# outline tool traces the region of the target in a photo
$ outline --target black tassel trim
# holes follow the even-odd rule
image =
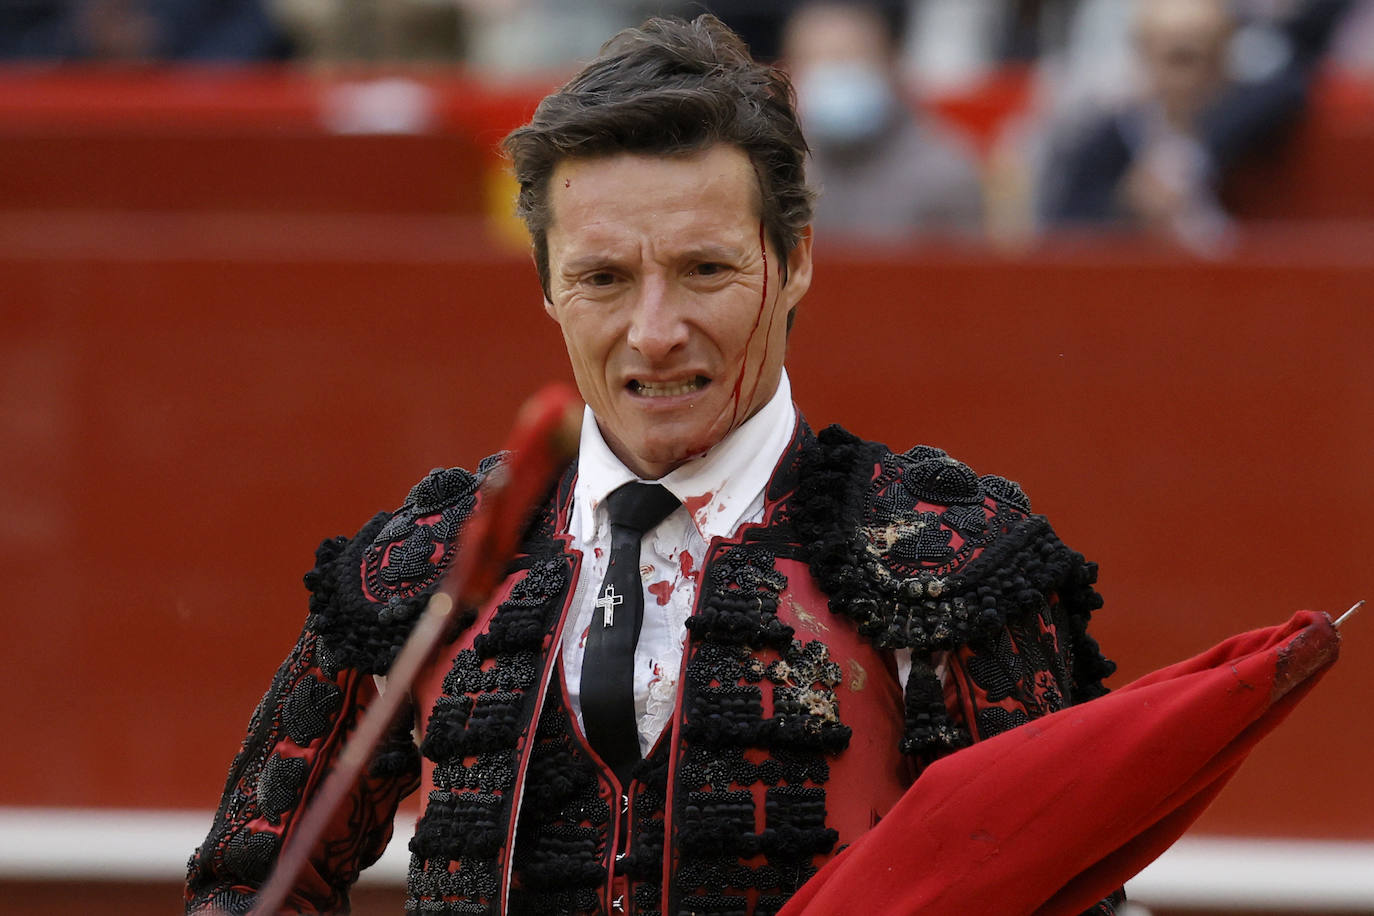
[[[413,856],[408,907],[422,911],[450,904],[430,890],[453,884],[445,875],[465,873],[484,888],[488,883],[481,876],[499,874],[502,849],[512,814],[512,795],[520,737],[532,730],[538,743],[531,753],[516,849],[510,852],[525,889],[514,895],[526,901],[538,897],[550,906],[541,912],[562,912],[568,888],[594,875],[598,834],[584,830],[549,829],[548,817],[567,806],[568,795],[583,797],[588,777],[595,802],[595,772],[588,763],[575,761],[542,740],[546,719],[562,712],[546,707],[538,729],[531,721],[546,642],[562,608],[568,581],[568,559],[560,555],[523,560],[524,573],[492,616],[486,631],[473,639],[473,648],[457,651],[429,721],[420,751],[435,762],[433,791],[411,845]],[[491,894],[468,895],[462,906],[490,903]],[[525,912],[513,901],[511,912]]]
[[[324,542],[317,554],[318,564],[305,578],[307,587],[311,588],[309,627],[317,633],[337,666],[356,669],[365,674],[385,674],[408,635],[427,599],[424,595],[396,599],[391,603],[380,605],[368,599],[364,591],[362,574],[363,556],[390,518],[385,512],[376,516],[350,541],[339,539]]]
[[[634,804],[634,847],[619,866],[621,872],[642,884],[644,897],[651,901],[643,905],[651,909],[657,909],[660,894],[663,857],[665,853],[664,821],[667,799],[667,780],[669,768],[668,742],[662,742],[650,757],[637,765],[632,775],[638,786]]]
[[[416,832],[409,844],[410,851],[418,857],[429,860],[456,860],[469,856],[480,859],[494,859],[506,837],[502,814],[502,799],[498,796],[476,793],[452,793],[437,789],[431,793],[424,813],[417,824]]]
[[[392,778],[406,777],[417,782],[420,774],[420,758],[413,739],[414,705],[406,702],[398,712],[385,737],[374,752],[367,772],[373,777]]]
[[[551,685],[536,733],[522,801],[514,861],[517,891],[513,891],[510,908],[513,913],[580,913],[595,909],[595,891],[607,880],[601,854],[607,839],[612,810],[599,796],[596,769],[570,737],[567,716],[556,680]]]
[[[773,567],[773,554],[762,548],[750,545],[734,548],[710,564],[709,582],[705,583],[706,596],[699,604],[698,612],[685,622],[693,637],[715,645],[783,649],[791,643],[795,631],[777,618],[778,596],[786,585],[786,578]]]
[[[922,659],[913,656],[912,665],[905,692],[905,728],[900,747],[903,753],[931,760],[968,745],[972,741],[969,732],[950,720],[944,701],[942,685],[934,670]]]
[[[505,654],[538,652],[562,607],[561,602],[550,602],[551,596],[561,596],[567,583],[567,562],[561,557],[534,562],[493,617],[487,631],[475,638],[473,646],[480,659]],[[524,671],[531,679],[536,675],[532,666]]]
[[[461,469],[434,469],[410,491],[406,502],[395,514],[379,513],[350,541],[339,537],[323,543],[317,552],[317,565],[304,579],[311,593],[309,625],[321,636],[335,664],[372,674],[385,674],[442,575],[452,561],[460,528],[472,511],[481,478]]]
[[[825,824],[825,783],[830,775],[825,756],[847,748],[853,731],[842,723],[834,690],[843,675],[820,640],[803,644],[776,616],[777,600],[787,581],[774,567],[775,554],[763,543],[739,545],[712,561],[697,615],[687,621],[692,640],[683,689],[682,754],[674,800],[680,865],[673,891],[674,912],[744,912],[752,893],[768,913],[777,908],[815,871],[809,863],[814,855],[831,851],[839,835]],[[758,869],[740,865],[739,859],[763,855],[769,864]],[[761,802],[765,806],[766,829],[756,833],[756,809]],[[771,690],[773,715],[764,717],[764,689]],[[761,648],[777,654],[770,664],[755,655]],[[768,752],[760,763],[745,758],[758,748]],[[761,799],[756,787],[768,786]]]
[[[1086,631],[1089,617],[1103,603],[1093,588],[1097,568],[1061,542],[1042,516],[1028,516],[1030,502],[1017,484],[991,475],[979,477],[938,450],[919,446],[901,457],[834,426],[820,432],[815,447],[803,450],[799,462],[799,483],[790,508],[805,558],[832,611],[856,621],[859,631],[881,649],[911,649],[917,662],[907,686],[904,752],[925,756],[945,754],[969,742],[968,734],[949,720],[938,679],[921,660],[938,651],[985,643],[1011,622],[1039,612],[1051,594],[1057,595],[1069,622],[1067,638],[1074,652],[1074,700],[1082,701],[1106,692],[1101,681],[1115,670]],[[964,542],[958,554],[950,544],[956,532]],[[915,511],[919,500],[938,511]]]

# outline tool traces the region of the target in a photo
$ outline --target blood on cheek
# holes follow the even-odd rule
[[[762,286],[757,313],[743,349],[738,372],[731,391],[731,413],[729,423],[723,432],[713,434],[714,427],[703,430],[703,440],[698,442],[688,442],[681,453],[690,456],[703,455],[742,420],[748,420],[747,416],[741,417],[744,378],[748,367],[750,349],[761,325],[768,302],[768,289],[769,271],[765,240],[765,227],[761,219],[759,226],[759,246],[762,268]],[[766,365],[774,316],[770,317],[768,331],[765,335],[763,353],[758,363],[750,396],[751,403],[758,390]]]
[[[763,281],[758,312],[745,344],[738,374],[733,387],[731,397],[733,404],[729,429],[733,429],[739,419],[744,378],[748,363],[748,355],[756,333],[761,325],[767,302],[769,272],[766,252],[764,223],[760,219],[759,228],[759,245],[763,271]],[[753,387],[750,394],[751,403],[757,392],[766,363],[769,344],[769,335],[765,334],[763,354],[757,366]]]

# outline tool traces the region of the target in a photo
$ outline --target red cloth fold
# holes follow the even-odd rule
[[[964,749],[929,766],[883,820],[804,885],[778,916],[819,916],[840,913],[987,916],[1076,916],[1120,886],[1171,845],[1209,804],[1261,737],[1275,727],[1337,657],[1340,637],[1325,615],[1303,610],[1283,625],[1240,634],[1189,660],[1155,671],[1102,698],[1049,715]]]

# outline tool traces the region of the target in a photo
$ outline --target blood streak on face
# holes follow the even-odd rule
[[[733,406],[730,425],[732,430],[737,424],[744,375],[748,362],[748,353],[762,320],[767,303],[768,283],[768,267],[764,229],[764,222],[759,220],[759,247],[762,264],[762,287],[758,312],[745,344],[744,355],[732,392]],[[755,378],[754,388],[750,395],[751,402],[756,394],[767,356],[767,340],[765,337],[764,354],[758,364],[758,371]]]

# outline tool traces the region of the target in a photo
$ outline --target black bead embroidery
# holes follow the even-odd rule
[[[539,722],[527,777],[514,854],[514,867],[518,891],[512,890],[511,912],[535,914],[577,914],[594,912],[596,905],[596,891],[607,879],[604,859],[611,814],[610,807],[599,797],[597,771],[570,736],[568,719],[557,683],[553,681]]]
[[[835,611],[850,616],[877,646],[914,649],[903,750],[924,757],[951,749],[969,737],[947,720],[938,679],[922,658],[931,651],[984,641],[1056,592],[1072,646],[1077,700],[1111,670],[1084,629],[1096,605],[1095,568],[1059,544],[1014,483],[976,475],[935,448],[919,447],[900,457],[832,428],[816,439],[805,432],[770,487],[770,527],[749,531],[751,542],[711,559],[698,614],[688,621],[690,641],[675,806],[681,861],[673,891],[674,912],[744,913],[750,892],[757,893],[756,916],[775,912],[813,872],[812,857],[833,851],[838,835],[825,825],[826,756],[847,747],[850,736],[833,693],[840,675],[819,642],[802,644],[777,616],[777,600],[787,581],[773,566],[775,553],[797,543]],[[566,561],[536,560],[470,650],[458,652],[425,736],[423,753],[435,760],[435,792],[413,840],[408,912],[485,913],[500,894],[500,851],[508,826],[518,740],[532,729],[527,715],[566,584]],[[383,672],[451,555],[479,479],[461,472],[434,472],[416,487],[397,517],[378,516],[354,541],[326,541],[307,580],[325,664]],[[551,687],[534,739],[518,831],[510,912],[583,914],[595,910],[611,811],[597,794],[596,771],[574,746],[556,689]],[[637,769],[634,814],[635,852],[617,866],[632,877],[636,903],[647,912],[658,905],[669,749]],[[327,696],[299,684],[288,697],[295,733],[306,739],[330,715]],[[546,544],[553,518],[547,507],[532,527],[527,546]],[[743,865],[738,858],[758,853],[767,857],[763,866]],[[765,829],[754,832],[755,806],[764,805]],[[255,840],[236,837],[246,862]],[[774,714],[763,717],[765,688]]]
[[[424,606],[429,594],[453,559],[459,530],[472,511],[481,477],[458,468],[433,471],[411,490],[406,503],[393,515],[379,513],[350,541],[339,537],[323,543],[317,553],[317,566],[304,578],[311,594],[309,626],[322,637],[334,664],[372,674],[385,674]]]
[[[276,840],[271,832],[249,830],[248,824],[258,816],[278,827],[299,802],[307,761],[272,753],[285,738],[300,746],[309,732],[321,732],[304,743],[314,744],[335,727],[351,728],[352,718],[342,721],[329,689],[315,675],[324,673],[329,660],[321,658],[321,642],[307,626],[253,714],[243,746],[231,767],[211,831],[188,863],[188,910],[212,906],[229,913],[245,899],[231,890],[231,886],[253,883],[253,878],[276,853],[267,847]],[[392,787],[399,797],[418,783],[418,760],[413,747],[381,764],[391,768]],[[356,873],[356,867],[330,876],[332,896],[326,901],[329,909],[346,909],[348,887]],[[390,830],[390,824],[370,825],[365,818],[355,825],[359,843],[379,842],[378,829]],[[343,539],[326,540],[317,554],[317,571],[337,554]],[[386,743],[372,762],[375,767],[386,755]],[[341,859],[347,859],[347,850],[335,850]],[[246,902],[239,910],[246,912],[250,904]]]
[[[946,505],[981,501],[979,480],[972,470],[954,459],[944,456],[915,459],[908,454],[908,463],[900,479],[902,487],[915,501],[925,501]]]
[[[245,829],[235,835],[226,846],[224,856],[226,865],[235,873],[256,884],[266,880],[276,859],[280,844],[280,839],[276,834],[266,831],[253,831]]]
[[[1089,616],[1102,602],[1092,588],[1097,568],[1061,543],[1042,517],[1027,516],[1029,502],[1017,484],[994,476],[979,477],[938,450],[920,446],[903,456],[893,456],[882,446],[862,441],[836,426],[822,431],[814,448],[803,449],[792,515],[807,563],[835,613],[850,617],[878,648],[911,648],[915,662],[906,693],[907,718],[902,749],[927,760],[968,743],[969,736],[948,719],[938,678],[920,659],[936,652],[989,641],[1007,625],[1037,617],[1050,594],[1057,595],[1066,624],[1063,642],[1073,654],[1072,700],[1080,702],[1106,692],[1100,681],[1115,670],[1086,631]],[[866,518],[867,528],[856,533],[845,519]]]
[[[467,887],[459,912],[486,912],[499,895],[499,875],[504,852],[522,859],[524,851],[502,851],[510,823],[519,741],[529,729],[537,695],[535,690],[546,641],[561,611],[568,578],[567,558],[559,556],[524,561],[524,573],[492,616],[486,631],[473,638],[473,648],[459,651],[443,681],[444,692],[433,709],[420,752],[435,761],[434,788],[411,843],[412,861],[408,906],[418,912],[450,912],[434,909],[456,893],[442,888]],[[541,743],[531,757],[526,784],[520,843],[529,838],[540,852],[530,866],[530,882],[552,886],[568,879],[568,864],[582,865],[566,846],[577,841],[568,831],[540,832],[538,820],[567,789],[567,780],[576,778]],[[560,851],[569,853],[561,870],[556,863]],[[562,912],[560,903],[547,912]]]
[[[760,893],[758,913],[775,910],[814,872],[810,857],[832,850],[838,834],[825,826],[825,782],[830,772],[824,756],[844,749],[851,738],[833,691],[843,675],[821,641],[802,643],[776,618],[777,598],[787,581],[773,566],[773,553],[763,544],[749,542],[713,560],[696,616],[688,620],[691,642],[683,689],[682,746],[674,804],[680,863],[672,896],[676,913],[746,912],[750,892]],[[773,715],[764,718],[761,689],[766,680],[774,702]],[[755,809],[761,801],[765,806],[766,830],[755,831]],[[744,757],[746,749],[766,749],[769,755],[757,765]],[[739,860],[762,854],[769,864],[759,868],[742,865]],[[769,663],[750,650],[771,650],[777,654]],[[767,785],[762,799],[753,787]]]
[[[299,799],[308,770],[308,762],[301,758],[286,758],[273,754],[263,767],[257,783],[257,793],[259,809],[267,821],[274,826],[278,825],[282,814],[295,806]]]
[[[320,681],[312,677],[305,677],[296,685],[286,699],[283,711],[283,726],[289,738],[299,746],[304,747],[327,732],[342,704],[342,695],[337,685]]]

